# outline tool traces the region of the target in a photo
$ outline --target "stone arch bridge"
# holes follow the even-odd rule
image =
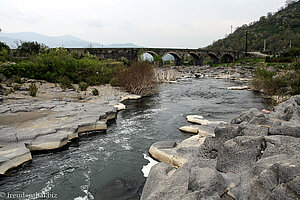
[[[243,57],[244,57],[244,53],[236,51],[211,51],[200,49],[186,49],[164,48],[67,48],[69,52],[76,52],[89,53],[96,56],[100,59],[119,59],[123,57],[127,58],[130,61],[137,60],[143,53],[147,53],[151,54],[154,58],[158,58],[162,59],[162,57],[168,54],[172,55],[175,59],[175,65],[178,66],[182,65],[185,59],[189,56],[193,58],[193,65],[203,65],[203,61],[205,57],[210,57],[212,63],[228,62],[232,62]]]

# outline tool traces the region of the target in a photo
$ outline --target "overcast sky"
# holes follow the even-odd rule
[[[0,0],[0,27],[3,32],[35,32],[52,36],[66,35],[68,34],[79,37],[82,39],[102,44],[121,43],[125,43],[130,42],[141,46],[154,47],[170,47],[193,48],[203,47],[210,44],[215,40],[222,38],[231,31],[231,25],[235,28],[259,19],[260,16],[265,15],[269,12],[276,12],[280,7],[284,6],[286,0]]]

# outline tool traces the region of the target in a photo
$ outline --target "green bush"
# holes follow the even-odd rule
[[[65,76],[61,78],[60,78],[59,82],[60,86],[62,89],[63,90],[70,89],[74,89],[74,87],[71,80],[66,76]]]
[[[294,95],[300,94],[300,76],[298,73],[298,76],[292,80],[290,86],[291,84],[291,94]]]
[[[20,90],[21,88],[21,84],[18,83],[13,85],[13,88],[16,92],[16,90]]]
[[[31,83],[29,87],[29,95],[35,97],[37,94],[38,89],[35,83]]]
[[[66,49],[62,48],[56,49],[48,49],[43,53],[37,55],[27,60],[22,61],[14,65],[5,66],[2,70],[6,77],[10,77],[13,75],[17,75],[34,79],[46,80],[50,82],[60,82],[60,77],[67,77],[74,83],[86,82],[89,85],[95,85],[108,84],[113,77],[115,66],[115,62],[111,60],[105,61],[100,61],[94,56],[86,54],[70,54]]]
[[[109,83],[111,86],[119,86],[118,81],[119,80],[115,77],[111,79]]]
[[[300,59],[297,59],[295,63],[292,64],[291,69],[296,71],[300,71]]]
[[[295,63],[292,65],[296,65],[295,70],[292,66],[292,69],[288,71],[285,69],[274,71],[276,70],[270,70],[262,68],[258,68],[255,70],[255,74],[252,81],[252,85],[254,89],[259,90],[263,90],[265,94],[272,95],[295,95],[300,93],[300,74],[299,70],[296,70],[298,65]]]
[[[6,96],[12,93],[14,93],[14,89],[13,88],[9,88],[9,89],[5,91],[5,94]]]
[[[79,85],[79,89],[82,91],[86,91],[88,87],[88,84],[84,82],[80,82]]]
[[[259,67],[255,69],[255,74],[256,76],[261,78],[263,79],[267,79],[271,78],[276,74],[275,71],[271,71],[264,68]]]
[[[92,95],[97,96],[99,95],[99,93],[98,89],[94,88],[93,87],[92,94]]]

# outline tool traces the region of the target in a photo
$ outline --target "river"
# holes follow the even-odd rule
[[[169,140],[181,141],[191,135],[177,131],[179,127],[187,124],[185,116],[191,114],[203,115],[204,119],[228,121],[237,116],[242,112],[254,107],[259,109],[268,108],[267,102],[259,95],[247,90],[235,91],[225,89],[230,86],[237,86],[238,83],[215,79],[206,78],[204,79],[190,79],[182,80],[176,84],[161,84],[159,94],[136,101],[127,103],[127,109],[118,113],[117,121],[108,128],[107,133],[97,133],[90,135],[83,135],[78,142],[73,143],[66,150],[44,154],[35,155],[32,162],[18,169],[11,171],[9,176],[0,180],[0,192],[14,194],[28,194],[44,192],[49,195],[63,200],[74,199],[78,200],[89,199],[113,200],[118,199],[139,199],[146,179],[140,169],[149,162],[144,157],[151,145],[156,141]]]

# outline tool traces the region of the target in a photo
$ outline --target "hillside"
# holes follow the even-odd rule
[[[48,36],[33,32],[8,33],[0,32],[0,41],[5,43],[11,47],[12,48],[16,48],[16,41],[37,41],[38,43],[42,43],[46,45],[51,48],[59,47],[74,48],[84,48],[91,47],[98,48],[105,47],[109,48],[126,47],[140,47],[136,45],[131,43],[119,44],[114,44],[104,45],[97,43],[83,40],[77,37],[71,36],[73,35],[55,36]]]
[[[245,45],[246,31],[248,31],[248,51],[264,51],[264,42],[266,45],[265,51],[274,51],[276,52],[288,50],[290,46],[300,48],[300,1],[293,1],[286,6],[275,13],[269,13],[265,16],[260,17],[259,21],[253,22],[248,25],[244,25],[236,29],[233,33],[228,35],[226,38],[218,40],[211,45],[205,48],[208,49],[214,49],[218,50],[227,49],[245,51]]]

